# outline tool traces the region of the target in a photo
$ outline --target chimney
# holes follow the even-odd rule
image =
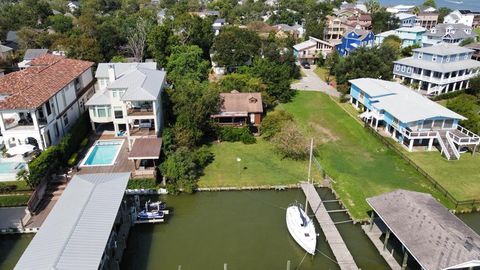
[[[114,66],[114,64],[108,64],[108,68],[109,82],[111,83],[115,81],[116,77]]]

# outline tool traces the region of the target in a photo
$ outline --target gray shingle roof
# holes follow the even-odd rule
[[[97,174],[75,175],[35,236],[21,257],[14,269],[22,270],[31,269],[39,270],[66,269],[72,270],[79,269],[98,269],[102,256],[124,194],[130,173],[111,173],[109,174]]]
[[[415,52],[420,52],[429,54],[440,55],[453,55],[467,53],[473,52],[473,50],[463,47],[451,44],[440,44],[436,45],[427,47],[419,48],[412,50]]]
[[[480,68],[480,62],[470,59],[455,61],[446,63],[438,63],[430,61],[422,61],[418,59],[414,59],[413,57],[407,57],[409,58],[404,58],[393,62],[408,66],[420,68],[444,73],[446,72],[450,72],[474,68]]]
[[[405,123],[421,120],[430,119],[436,117],[443,117],[463,120],[466,118],[415,92],[405,86],[395,82],[369,78],[361,78],[348,81],[352,84],[356,86],[371,97],[376,102],[372,104],[375,108],[386,111],[396,118]]]
[[[426,36],[435,37],[442,37],[446,35],[447,28],[451,27],[454,32],[449,33],[450,36],[455,39],[459,39],[472,37],[472,38],[477,36],[477,34],[472,29],[472,27],[467,26],[463,24],[445,24],[441,23],[443,24],[438,24],[434,27],[428,32],[425,33]],[[470,30],[470,34],[467,33],[466,30]],[[435,30],[435,33],[431,32]]]
[[[398,189],[394,191],[366,199],[368,203],[380,217],[392,232],[402,243],[407,248],[409,252],[417,261],[423,269],[430,270],[444,269],[459,265],[468,262],[474,262],[478,267],[480,263],[480,236],[476,233],[429,194]]]
[[[101,92],[97,92],[87,101],[85,105],[89,106],[96,105],[111,105],[112,101],[110,94],[108,91],[105,91]]]
[[[29,61],[34,59],[40,56],[44,55],[48,53],[48,49],[27,49],[25,52],[25,54],[23,60]]]

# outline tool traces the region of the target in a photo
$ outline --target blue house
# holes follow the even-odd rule
[[[342,56],[347,56],[353,51],[359,47],[363,46],[366,47],[373,47],[375,39],[375,35],[371,31],[356,29],[345,34],[342,38],[339,44],[335,45],[337,52]]]
[[[480,137],[459,125],[459,121],[466,118],[421,95],[398,83],[394,82],[368,78],[361,78],[348,81],[352,84],[350,91],[351,102],[356,108],[363,111],[360,117],[373,128],[380,133],[389,135],[409,151],[420,150],[430,151],[435,145],[447,159],[460,159],[460,152],[468,149],[474,152],[480,143]]]

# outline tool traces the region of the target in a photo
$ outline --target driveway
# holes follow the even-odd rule
[[[304,75],[299,82],[293,83],[291,86],[292,89],[306,91],[320,91],[332,96],[339,97],[340,93],[336,89],[329,85],[318,77],[314,71],[316,67],[315,65],[312,65],[310,69],[304,69],[302,66],[301,69]]]

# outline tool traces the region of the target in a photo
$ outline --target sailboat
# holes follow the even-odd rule
[[[301,204],[295,203],[287,208],[286,213],[286,221],[288,230],[291,235],[296,242],[307,252],[312,255],[314,255],[316,250],[316,243],[317,243],[315,227],[311,219],[302,208]]]
[[[306,203],[304,212],[302,205],[297,202],[295,202],[287,208],[286,213],[286,222],[288,230],[293,239],[309,254],[314,255],[316,250],[317,236],[315,228],[311,218],[307,214],[307,201]],[[311,166],[313,153],[313,139],[311,140],[310,155],[310,159],[308,175],[308,181],[310,181],[311,170]]]

